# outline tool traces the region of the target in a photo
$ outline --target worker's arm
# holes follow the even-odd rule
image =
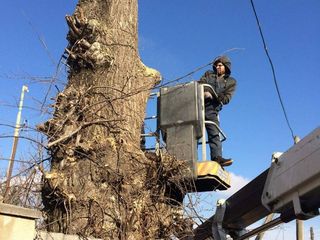
[[[228,81],[227,85],[225,89],[222,93],[218,94],[218,100],[224,105],[228,104],[230,101],[235,91],[236,87],[236,80],[234,78],[230,77]]]
[[[214,74],[213,71],[209,70],[208,71],[207,70],[201,78],[200,78],[199,82],[200,84],[204,84],[208,83],[208,78],[209,80],[210,76]]]
[[[209,70],[205,72],[204,75],[200,78],[199,83],[202,84],[208,84],[208,78],[209,80],[212,74],[213,76],[213,71]],[[207,99],[213,99],[213,95],[212,90],[207,87],[205,87],[204,92],[204,98]]]

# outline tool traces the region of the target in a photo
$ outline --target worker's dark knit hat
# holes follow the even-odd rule
[[[226,74],[230,75],[231,73],[231,62],[230,58],[224,55],[223,56],[219,56],[213,60],[213,66],[214,70],[216,70],[215,67],[216,64],[220,62],[225,66],[226,70]]]

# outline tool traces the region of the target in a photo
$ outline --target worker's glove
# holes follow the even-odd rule
[[[218,101],[221,102],[222,102],[224,98],[224,94],[220,93],[219,95],[218,93]]]
[[[214,109],[218,112],[222,110],[222,106],[224,105],[220,104]]]
[[[206,91],[204,93],[204,98],[207,99],[212,99],[213,98],[211,93]]]

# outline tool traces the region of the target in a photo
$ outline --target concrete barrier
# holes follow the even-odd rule
[[[56,233],[43,231],[39,231],[38,234],[38,239],[41,240],[83,240],[84,238],[77,235],[69,235],[61,233]],[[93,240],[102,240],[100,239],[89,237],[84,239]]]
[[[40,211],[2,203],[0,203],[0,240],[33,240],[36,235],[35,224],[35,220],[41,217],[42,215]]]
[[[85,238],[75,235],[71,235],[60,233],[41,231],[36,230],[36,220],[42,217],[41,211],[30,209],[8,204],[0,203],[0,240],[81,240]],[[85,239],[92,240],[102,240],[100,239],[90,237]]]

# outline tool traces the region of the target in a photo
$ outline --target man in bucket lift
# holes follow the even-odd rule
[[[231,63],[230,59],[226,56],[219,56],[213,60],[213,71],[209,70],[203,75],[199,81],[199,83],[209,84],[213,88],[217,95],[217,99],[212,91],[211,93],[210,90],[205,88],[204,96],[205,100],[205,120],[215,122],[219,127],[219,118],[218,116],[219,112],[222,108],[222,106],[229,103],[235,91],[236,87],[236,80],[230,76],[231,72]],[[218,129],[214,125],[210,124],[206,124],[206,127],[210,149],[211,160],[218,162],[222,166],[230,166],[234,160],[231,159],[226,159],[222,157],[222,146],[220,138]]]

